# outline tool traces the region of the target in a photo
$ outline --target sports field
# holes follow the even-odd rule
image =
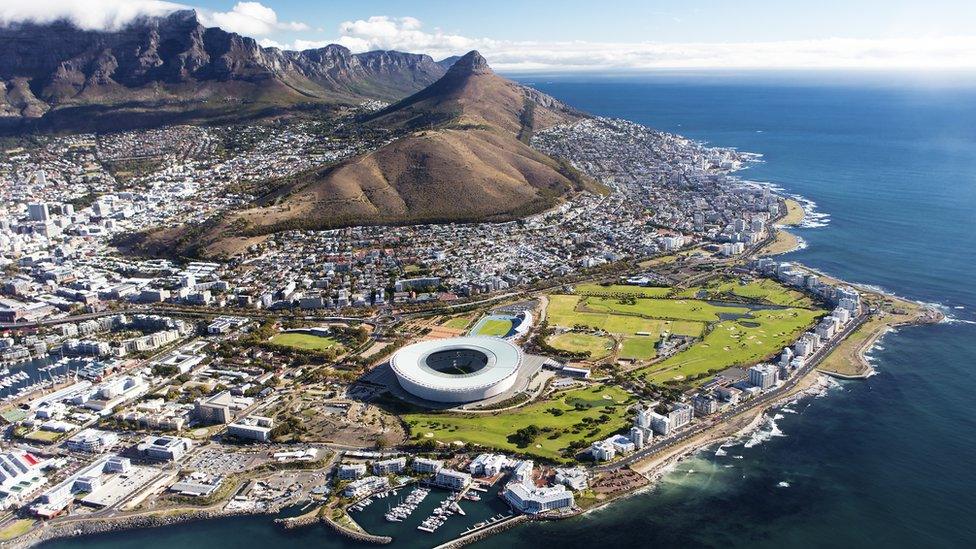
[[[457,441],[476,444],[505,451],[519,452],[549,459],[562,461],[560,454],[571,442],[581,440],[588,443],[610,435],[629,424],[630,420],[628,410],[632,397],[619,388],[598,386],[575,390],[560,394],[554,399],[534,403],[518,409],[488,414],[421,413],[404,415],[403,419],[409,427],[412,435],[420,440],[429,438],[446,443]],[[531,442],[521,447],[513,440],[515,432],[533,425],[540,431]]]
[[[658,338],[654,337],[638,336],[628,337],[623,340],[619,354],[619,358],[634,360],[648,360],[656,357],[656,350],[655,346]]]
[[[331,348],[339,344],[338,340],[328,336],[321,336],[294,332],[277,334],[270,339],[270,343],[306,350],[323,350]]]
[[[472,318],[469,316],[460,316],[458,317],[450,318],[442,323],[441,326],[448,328],[455,329],[462,329],[466,328],[471,322]]]
[[[473,330],[471,335],[482,336],[490,336],[503,337],[509,334],[513,327],[513,321],[507,319],[490,317],[486,317],[477,324]]]
[[[590,359],[593,360],[599,359],[609,355],[613,348],[614,343],[612,339],[608,337],[582,333],[569,332],[550,337],[547,341],[548,344],[555,348],[571,352],[590,352]]]

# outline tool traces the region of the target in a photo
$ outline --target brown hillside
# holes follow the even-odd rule
[[[321,229],[363,224],[390,224],[467,221],[500,221],[518,218],[554,206],[563,195],[595,186],[570,168],[526,145],[533,130],[574,120],[581,115],[545,95],[495,75],[476,51],[458,60],[444,76],[429,87],[378,113],[365,123],[409,132],[403,137],[372,152],[331,167],[308,171],[275,183],[276,192],[251,208],[231,214],[204,227],[181,231],[175,236],[183,253],[209,256],[232,255],[265,235],[288,229]],[[156,241],[172,244],[172,234]]]

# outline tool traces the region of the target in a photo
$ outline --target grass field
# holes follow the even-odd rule
[[[596,295],[629,296],[654,297],[661,298],[669,296],[673,289],[666,287],[644,287],[629,285],[611,285],[607,286],[596,284],[577,284],[573,290],[576,295]]]
[[[476,332],[472,335],[485,336],[494,336],[501,337],[506,335],[511,331],[513,324],[512,320],[491,319],[487,319],[478,327]]]
[[[795,340],[801,332],[810,327],[823,311],[792,308],[792,309],[753,311],[753,318],[718,322],[702,341],[697,343],[690,348],[641,371],[647,380],[656,383],[702,376],[697,381],[707,380],[706,374],[733,366],[750,365],[779,352],[782,348]]]
[[[683,335],[700,336],[704,328],[704,323],[692,321],[675,321],[643,318],[631,315],[624,315],[607,313],[577,312],[575,308],[581,298],[575,295],[549,295],[550,304],[547,313],[548,322],[552,325],[570,328],[578,325],[622,335],[633,335],[639,332],[646,332],[656,336],[665,331]]]
[[[472,318],[469,316],[461,316],[459,317],[451,318],[442,323],[441,326],[448,328],[455,329],[462,329],[466,328],[471,322]]]
[[[6,541],[20,536],[28,532],[34,523],[35,521],[31,519],[18,519],[13,521],[0,530],[0,541]]]
[[[656,350],[655,345],[658,338],[641,336],[636,336],[632,337],[628,337],[623,340],[619,354],[620,358],[635,360],[648,360],[656,357]]]
[[[51,431],[35,430],[35,431],[28,433],[24,438],[41,442],[54,442],[64,435],[65,433]]]
[[[748,313],[749,309],[745,307],[718,306],[702,301],[687,299],[648,299],[644,298],[636,299],[634,304],[622,303],[617,298],[591,297],[585,297],[583,303],[584,308],[592,311],[638,315],[654,318],[709,322],[719,321],[721,313],[740,315]]]
[[[270,341],[275,344],[306,350],[323,350],[331,348],[340,344],[337,340],[331,337],[327,337],[300,333],[279,333],[272,337]]]
[[[813,301],[803,293],[786,287],[770,279],[758,279],[742,285],[738,280],[729,279],[713,280],[702,287],[695,287],[684,290],[677,295],[681,297],[695,297],[701,289],[708,293],[708,299],[720,299],[730,294],[735,297],[783,306],[810,308],[814,307]]]
[[[458,441],[476,444],[501,450],[519,452],[553,460],[561,461],[560,452],[575,440],[588,442],[606,437],[628,425],[631,420],[627,411],[632,397],[618,387],[597,387],[568,391],[551,400],[534,403],[518,409],[490,414],[441,414],[437,413],[405,414],[402,419],[410,426],[412,434],[422,439],[429,438],[447,443]],[[513,433],[532,424],[542,431],[531,444],[521,448],[508,439]],[[605,413],[607,417],[603,422],[599,418]],[[586,418],[587,424],[581,423]]]
[[[555,348],[571,352],[590,352],[590,359],[593,360],[599,359],[609,355],[613,347],[613,340],[607,337],[590,334],[578,333],[569,332],[550,337],[547,343]]]

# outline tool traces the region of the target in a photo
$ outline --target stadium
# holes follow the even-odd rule
[[[390,364],[402,388],[414,396],[431,401],[445,403],[464,403],[486,399],[504,392],[514,385],[523,362],[523,352],[515,345],[499,338],[468,336],[448,339],[424,341],[405,347],[394,354]]]

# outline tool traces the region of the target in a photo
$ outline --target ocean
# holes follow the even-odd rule
[[[740,173],[743,178],[772,183],[788,194],[801,196],[815,214],[798,232],[807,247],[784,256],[846,280],[873,285],[902,296],[942,306],[950,320],[937,326],[905,327],[885,336],[869,355],[878,373],[864,381],[838,382],[821,397],[807,398],[775,412],[754,436],[727,447],[713,447],[677,465],[656,487],[583,517],[520,527],[480,543],[484,548],[687,546],[720,547],[976,547],[976,524],[970,519],[976,506],[976,382],[976,286],[971,281],[976,260],[972,238],[976,225],[976,85],[920,82],[906,75],[754,72],[750,73],[671,72],[640,76],[518,75],[518,79],[590,113],[627,119],[714,144],[762,154],[764,161]],[[354,545],[321,528],[285,533],[274,527],[268,517],[242,517],[48,543],[45,547],[138,548],[238,546],[347,547]],[[421,547],[430,542],[411,531],[408,546]]]

